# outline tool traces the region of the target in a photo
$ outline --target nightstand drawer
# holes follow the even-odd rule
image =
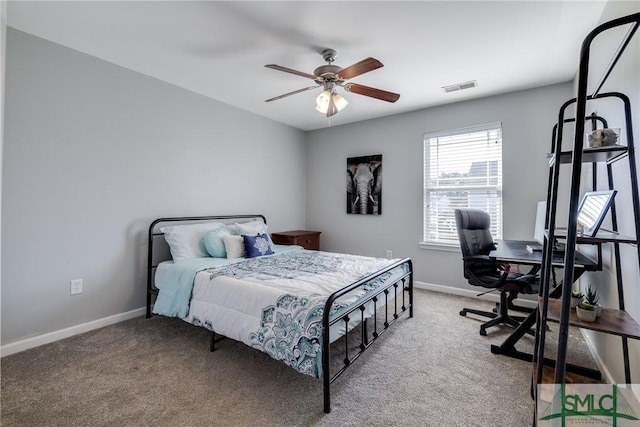
[[[319,238],[319,234],[314,235],[302,236],[296,238],[294,244],[299,245],[309,250],[319,250],[319,244],[320,246]]]
[[[288,245],[298,245],[309,250],[319,250],[320,246],[320,236],[321,232],[302,230],[293,230],[284,232],[272,233],[271,236],[273,242],[277,244]]]

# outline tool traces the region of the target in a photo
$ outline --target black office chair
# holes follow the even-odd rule
[[[519,325],[522,318],[509,315],[508,310],[511,301],[519,294],[536,294],[539,281],[536,275],[510,273],[508,264],[497,262],[491,259],[488,255],[495,247],[490,230],[491,219],[488,213],[478,209],[455,209],[455,216],[457,231],[463,257],[464,276],[470,284],[500,291],[500,301],[495,312],[489,312],[465,308],[459,314],[465,316],[469,313],[492,318],[480,326],[480,335],[486,335],[486,328],[504,323],[515,328]]]

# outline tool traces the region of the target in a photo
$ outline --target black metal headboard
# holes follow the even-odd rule
[[[153,296],[157,295],[158,291],[154,284],[154,277],[156,268],[160,262],[172,259],[169,247],[160,228],[171,223],[195,223],[211,221],[218,221],[227,224],[250,221],[260,219],[266,224],[266,218],[260,214],[249,214],[245,215],[202,216],[158,218],[150,224],[148,234],[147,284],[147,318],[151,317],[151,307]]]

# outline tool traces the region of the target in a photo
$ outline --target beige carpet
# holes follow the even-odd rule
[[[155,316],[150,319],[138,318],[6,357],[1,359],[1,426],[418,426],[531,426],[533,405],[530,395],[531,364],[492,354],[489,344],[499,344],[511,330],[507,328],[491,328],[485,338],[478,334],[479,320],[458,316],[462,307],[491,308],[487,302],[416,289],[414,319],[402,318],[341,377],[332,386],[332,413],[323,414],[321,381],[305,376],[257,351],[228,339],[219,343],[214,354],[208,351],[210,333],[179,320]],[[570,361],[594,366],[578,332],[572,331]],[[526,336],[518,348],[524,351],[531,348],[533,339]]]

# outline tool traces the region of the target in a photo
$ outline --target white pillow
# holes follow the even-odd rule
[[[228,224],[227,227],[231,234],[238,235],[247,234],[264,229],[266,229],[266,224],[261,220],[255,220],[251,221],[242,223]]]
[[[274,245],[269,234],[267,225],[261,220],[257,220],[255,221],[247,222],[245,223],[235,224],[238,234],[242,235],[246,235],[255,236],[262,234],[266,234],[269,238],[269,244]]]
[[[165,239],[169,245],[173,261],[177,262],[189,259],[209,256],[204,245],[203,239],[210,230],[226,227],[222,222],[207,222],[205,223],[196,223],[161,227],[160,231],[164,233]]]
[[[221,236],[225,246],[227,259],[237,258],[241,258],[245,257],[245,252],[244,241],[242,236],[228,234]]]

